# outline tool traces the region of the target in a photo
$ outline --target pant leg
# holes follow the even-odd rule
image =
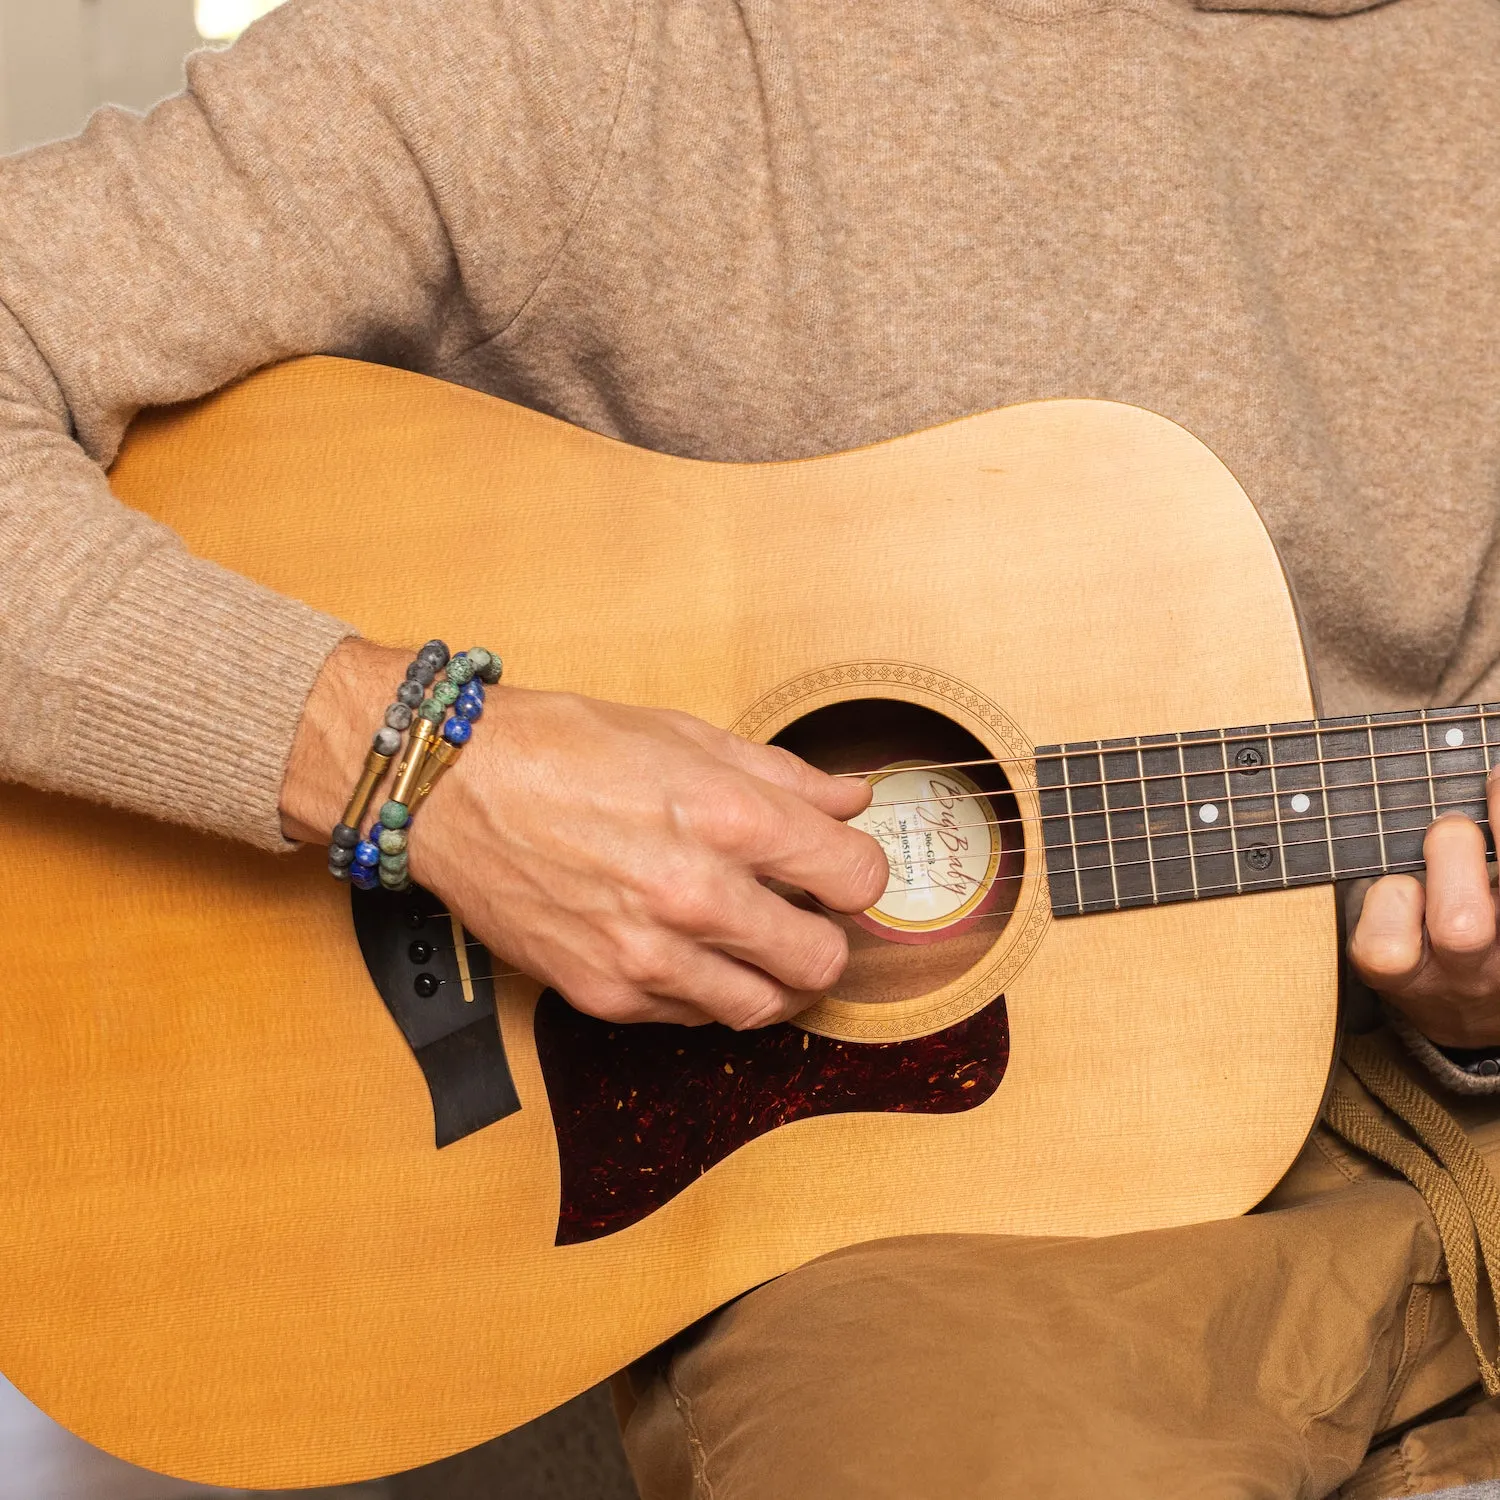
[[[1353,1473],[1390,1411],[1428,1321],[1412,1313],[1442,1281],[1440,1244],[1418,1196],[1404,1185],[1369,1173],[1338,1186],[1242,1219],[1098,1240],[1041,1240],[1005,1237],[919,1237],[851,1247],[758,1289],[702,1323],[634,1377],[636,1402],[625,1423],[625,1444],[645,1500],[1010,1500],[1322,1497]],[[1458,1389],[1474,1377],[1457,1353]]]

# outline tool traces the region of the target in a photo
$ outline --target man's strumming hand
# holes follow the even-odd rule
[[[854,912],[871,905],[885,888],[889,864],[876,841],[843,823],[869,804],[867,784],[828,776],[781,749],[747,742],[685,714],[629,707],[563,694],[492,687],[489,707],[458,767],[440,781],[413,824],[410,851],[412,878],[439,895],[481,941],[517,968],[556,987],[581,1009],[610,1020],[763,1025],[794,1015],[839,977],[847,961],[847,939],[830,919],[792,905],[761,883],[772,878],[809,891],[831,909]],[[338,819],[384,702],[405,671],[405,655],[353,640],[335,651],[308,702],[283,789],[284,825],[292,837],[323,838]]]
[[[1349,958],[1364,981],[1402,1011],[1422,1033],[1440,1046],[1481,1047],[1500,1045],[1500,948],[1497,944],[1497,905],[1482,830],[1466,816],[1451,813],[1431,824],[1424,841],[1425,880],[1409,875],[1389,875],[1370,884],[1349,945]],[[1490,827],[1500,826],[1500,773],[1492,773],[1487,790]]]

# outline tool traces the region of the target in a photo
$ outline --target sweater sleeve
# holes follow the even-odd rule
[[[187,91],[143,117],[107,108],[79,138],[0,161],[0,693],[25,710],[0,716],[0,778],[106,802],[274,849],[280,848],[279,791],[301,709],[325,658],[350,627],[187,553],[178,538],[112,497],[105,472],[137,411],[200,397],[255,369],[301,354],[329,352],[439,373],[445,360],[496,335],[533,292],[576,215],[599,152],[598,120],[625,59],[616,26],[572,27],[543,0],[459,4],[452,0],[291,0],[227,51],[190,59]]]

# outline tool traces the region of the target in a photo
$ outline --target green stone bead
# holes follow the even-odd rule
[[[407,850],[409,837],[406,829],[397,829],[383,828],[378,841],[379,847],[383,855],[397,855],[402,854]]]
[[[409,862],[409,855],[405,852],[394,854],[382,854],[380,858],[379,867],[382,871],[404,874],[408,868]]]
[[[474,668],[476,675],[482,675],[493,659],[493,654],[483,648],[471,648],[463,654]]]
[[[395,801],[387,801],[383,806],[379,816],[379,820],[385,829],[399,829],[404,828],[408,820],[409,812],[406,805]]]
[[[479,673],[483,682],[488,685],[494,685],[500,682],[503,674],[503,661],[497,656],[491,655],[489,664]]]
[[[450,661],[446,670],[448,682],[462,686],[472,679],[476,674],[476,669],[466,656],[460,655]]]
[[[419,716],[423,719],[440,726],[446,717],[446,710],[443,704],[439,702],[434,698],[428,698],[419,711]]]
[[[432,699],[444,708],[451,707],[456,701],[460,694],[460,688],[451,682],[440,682],[433,687]]]
[[[379,872],[379,882],[383,888],[394,891],[404,890],[409,884],[409,877],[405,871],[395,872],[382,868]]]

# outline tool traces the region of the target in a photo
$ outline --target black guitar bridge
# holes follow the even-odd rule
[[[436,1145],[441,1149],[521,1109],[497,1022],[490,953],[467,933],[430,892],[414,886],[403,893],[351,889],[354,930],[370,977],[420,1065],[432,1100]]]

